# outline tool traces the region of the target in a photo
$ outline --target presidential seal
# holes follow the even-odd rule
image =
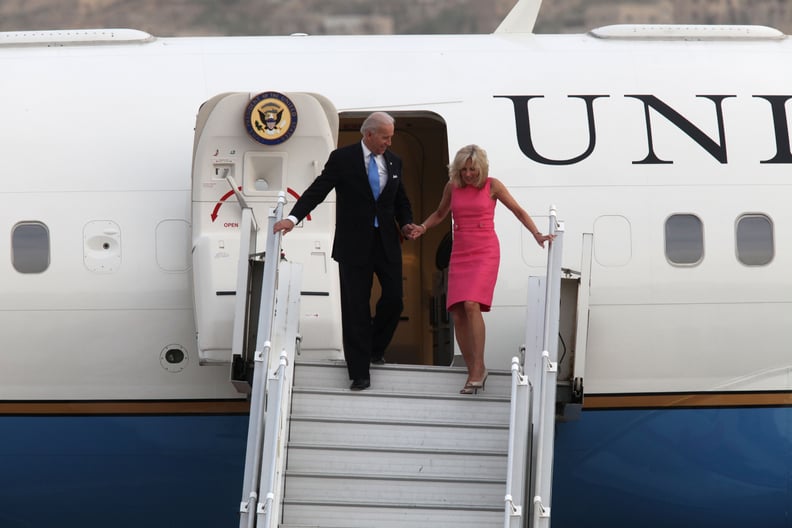
[[[297,123],[297,111],[292,101],[286,96],[277,92],[263,92],[252,98],[246,108],[244,115],[244,121],[247,132],[255,140],[266,145],[277,145],[289,139],[296,129]]]

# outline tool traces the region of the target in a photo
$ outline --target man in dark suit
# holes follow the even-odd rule
[[[385,112],[374,112],[361,125],[362,141],[331,152],[322,172],[299,198],[287,218],[275,223],[274,232],[289,232],[335,189],[336,193],[336,225],[332,256],[339,266],[344,354],[353,390],[364,390],[370,386],[369,363],[384,364],[384,353],[397,327],[403,306],[401,237],[398,229],[409,239],[416,227],[413,223],[411,208],[402,181],[402,163],[400,158],[388,151],[394,132],[394,119]],[[380,282],[382,292],[372,321],[369,304],[374,273]]]

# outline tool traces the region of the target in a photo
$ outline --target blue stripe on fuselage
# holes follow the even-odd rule
[[[584,411],[580,420],[557,424],[552,505],[552,528],[620,527],[663,528],[675,527],[720,528],[753,526],[765,528],[792,527],[792,491],[792,409],[787,407],[726,408]]]
[[[580,420],[557,425],[552,508],[552,528],[621,527],[658,528],[678,527],[719,528],[754,526],[765,528],[792,527],[792,409],[783,407],[761,408],[733,408],[584,411]],[[244,415],[203,415],[193,416],[0,416],[0,524],[3,528],[76,527],[206,527],[237,525],[248,417]]]
[[[38,528],[48,526],[61,528],[124,527],[142,527],[159,528],[236,526],[238,522],[248,417],[244,415],[203,415],[195,416],[0,416],[0,525],[4,528]]]

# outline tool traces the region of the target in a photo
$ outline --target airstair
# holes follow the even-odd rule
[[[255,350],[248,446],[239,527],[275,528],[340,527],[416,528],[549,526],[557,363],[552,358],[554,352],[545,348],[523,367],[519,358],[513,360],[512,371],[491,372],[485,392],[472,396],[457,393],[467,374],[462,368],[400,365],[372,366],[372,389],[360,393],[348,390],[348,374],[343,361],[302,359],[298,345],[297,322],[299,272],[294,265],[277,258],[264,263],[260,315],[262,325]],[[557,321],[537,316],[549,335],[557,335]],[[546,298],[557,298],[560,281],[547,281]],[[553,229],[557,236],[549,255],[554,258],[561,246],[563,230]],[[550,317],[557,313],[556,303],[543,303],[541,293],[538,300]],[[267,247],[267,254],[279,255],[277,244]],[[274,299],[268,314],[266,298]]]
[[[306,354],[301,350],[300,317],[304,289],[302,264],[281,258],[281,234],[272,234],[272,225],[283,216],[285,192],[262,206],[249,203],[231,174],[219,174],[228,183],[241,209],[237,255],[234,261],[236,289],[219,297],[232,297],[231,382],[249,391],[251,404],[243,486],[239,506],[239,528],[341,528],[546,527],[550,525],[554,425],[556,417],[556,391],[563,226],[551,209],[549,232],[557,235],[548,252],[548,276],[530,279],[524,353],[512,360],[511,371],[490,371],[485,391],[475,395],[459,395],[467,373],[462,368],[409,365],[372,366],[372,389],[360,392],[349,391],[346,366],[340,359]],[[216,336],[203,340],[213,346],[224,341]],[[265,237],[267,248],[262,252],[256,247]]]

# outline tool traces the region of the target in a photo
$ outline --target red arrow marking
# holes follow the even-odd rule
[[[235,193],[231,190],[224,194],[220,199],[215,206],[213,211],[211,215],[212,223],[216,220],[220,208],[224,202]],[[291,195],[297,199],[301,198],[297,192],[290,188],[287,188],[287,192]],[[307,221],[311,221],[311,215],[309,213],[306,217]],[[241,191],[242,187],[241,186],[237,188]]]
[[[213,211],[211,215],[212,223],[216,220],[220,208],[223,203],[230,197],[234,194],[234,190],[230,190],[222,196],[215,206]],[[241,185],[237,190],[242,190]]]

